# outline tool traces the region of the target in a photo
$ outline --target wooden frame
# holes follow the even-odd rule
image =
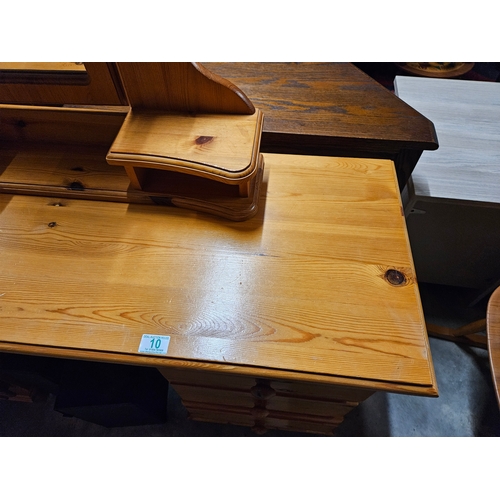
[[[53,76],[41,81],[35,77],[32,82],[24,79],[17,82],[0,82],[0,103],[9,104],[38,105],[47,105],[60,106],[69,104],[122,106],[128,104],[118,76],[115,63],[97,62],[87,62],[84,67],[89,78],[79,81],[69,79],[62,74],[57,79]]]

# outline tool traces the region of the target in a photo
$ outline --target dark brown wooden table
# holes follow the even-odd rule
[[[261,151],[276,153],[392,159],[395,163],[400,189],[405,185],[423,150],[434,150],[438,148],[438,142],[433,123],[401,100],[391,92],[350,63],[203,63],[207,68],[238,86],[265,115]]]

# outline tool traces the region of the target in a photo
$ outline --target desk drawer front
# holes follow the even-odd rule
[[[219,373],[161,369],[160,370],[173,386],[190,386],[207,389],[222,389],[242,391],[248,391],[257,386],[268,386],[275,391],[278,396],[304,397],[339,402],[362,402],[374,393],[372,391],[344,386],[279,380],[261,379],[238,375],[228,375]]]
[[[273,411],[269,411],[267,416],[258,418],[253,415],[251,410],[247,410],[235,407],[225,406],[213,406],[201,403],[188,403],[186,406],[192,419],[209,422],[230,424],[235,425],[241,425],[249,427],[258,434],[262,434],[271,429],[285,430],[289,431],[304,432],[332,435],[334,430],[342,421],[342,417],[327,417],[322,418],[291,413]]]
[[[195,384],[194,377],[189,377],[188,383],[178,381],[183,377],[175,376],[176,382],[171,380],[171,384],[181,397],[192,418],[198,420],[249,426],[254,428],[258,432],[262,432],[266,429],[280,429],[331,434],[336,426],[342,422],[344,416],[359,404],[359,402],[369,396],[372,392],[333,386],[318,386],[314,384],[286,382],[245,377],[237,377],[226,379],[212,375],[211,377],[198,377],[199,383]],[[223,382],[221,387],[217,387],[218,382]]]
[[[192,370],[172,369],[160,368],[159,370],[170,383],[176,385],[176,384],[189,385],[199,387],[204,387],[251,390],[249,389],[256,384],[256,379],[251,377],[239,375],[228,374],[217,372],[204,372]]]
[[[345,415],[373,393],[373,391],[339,385],[258,378],[228,373],[197,371],[164,368],[160,370],[181,398],[192,419],[204,421],[250,426],[258,433],[263,433],[267,429],[277,429],[325,434],[332,434],[336,426],[341,423]]]
[[[304,396],[311,398],[333,401],[362,402],[375,392],[367,390],[343,386],[305,383],[273,380],[270,385],[279,394],[283,396],[295,396],[299,397]]]
[[[244,408],[252,408],[254,405],[254,399],[249,390],[236,390],[220,389],[208,387],[197,387],[188,385],[172,384],[172,386],[181,397],[185,406],[189,403],[194,403],[198,402],[203,403],[210,403],[214,405],[227,405]]]
[[[358,403],[352,402],[342,402],[312,399],[301,397],[290,397],[277,395],[271,396],[267,400],[256,397],[250,392],[240,391],[221,390],[210,388],[201,388],[189,386],[175,385],[174,388],[181,397],[185,406],[191,406],[197,403],[205,403],[222,408],[226,406],[249,410],[258,408],[273,411],[294,413],[317,416],[334,417],[342,417],[358,405]]]

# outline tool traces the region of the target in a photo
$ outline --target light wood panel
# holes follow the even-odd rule
[[[86,70],[83,63],[67,62],[0,62],[0,70],[17,71],[26,71],[43,72],[47,71],[58,72],[65,72],[69,71],[74,72],[85,72]]]
[[[254,106],[244,93],[233,83],[213,73],[198,63],[180,62],[143,62],[139,63],[127,62],[116,63],[126,92],[129,104],[135,109],[152,109],[172,112],[238,114],[253,114],[255,110]]]
[[[500,127],[500,85],[496,82],[484,82],[453,80],[441,80],[424,78],[397,76],[395,80],[395,92],[406,102],[434,122],[438,134],[440,147],[437,151],[427,151],[423,153],[412,176],[411,197],[445,200],[470,201],[496,204],[500,203]]]
[[[132,110],[128,115],[120,131],[106,156],[107,162],[111,165],[124,167],[130,180],[131,187],[137,191],[137,196],[156,198],[161,197],[173,205],[202,211],[239,221],[248,219],[256,214],[264,164],[263,157],[259,153],[263,117],[259,109],[252,115],[192,115]]]
[[[105,109],[99,108],[93,109],[38,106],[0,105],[0,129],[1,145],[3,149],[13,142],[26,148],[29,143],[74,144],[79,144],[87,146],[96,145],[105,145],[109,148],[119,131],[130,107],[121,106]]]
[[[111,105],[120,106],[128,104],[120,82],[114,63],[98,62],[85,62],[85,70],[89,77],[81,81],[81,74],[75,82],[65,76],[65,72],[45,78],[35,77],[37,83],[21,81],[17,83],[10,83],[8,79],[4,81],[0,80],[0,103],[5,104],[50,105],[60,106],[67,104],[96,105]]]
[[[241,134],[240,138],[250,139],[245,146],[238,145],[238,133],[232,143],[217,135],[217,131],[224,132],[224,122],[210,132],[215,134],[214,140],[207,144],[202,141],[191,148],[192,158],[205,158],[213,163],[212,170],[221,172],[217,167],[220,159],[223,167],[228,166],[223,153],[229,153],[232,160],[240,163],[244,176],[247,164],[255,161],[255,178],[245,181],[252,187],[247,198],[240,197],[239,186],[232,186],[199,178],[190,178],[188,183],[185,175],[171,175],[164,177],[153,168],[143,179],[147,192],[129,188],[130,181],[120,161],[113,167],[106,162],[106,156],[122,125],[128,108],[110,109],[76,109],[2,105],[0,109],[0,133],[3,139],[0,150],[0,193],[49,195],[66,198],[76,198],[152,204],[171,204],[198,210],[201,198],[205,200],[203,209],[237,221],[251,217],[256,211],[260,186],[254,187],[255,181],[262,176],[263,163],[256,156],[262,123],[260,114],[226,117],[229,123],[242,120],[241,125],[235,129]],[[124,164],[130,161],[129,155],[124,155]]]
[[[62,348],[75,356],[85,352],[95,359],[117,359],[124,354],[136,359],[139,342],[143,333],[171,335],[168,357],[146,357],[151,365],[187,366],[203,362],[208,369],[229,366],[281,375],[300,373],[301,379],[348,380],[354,385],[436,395],[436,385],[392,162],[381,160],[343,159],[266,155],[266,173],[257,216],[247,222],[235,223],[168,207],[155,207],[73,200],[60,204],[55,199],[2,195],[0,210],[2,280],[0,294],[0,341],[8,347],[27,345],[49,352]],[[400,287],[387,282],[386,271],[396,269],[405,277]]]
[[[153,194],[161,191],[175,206],[187,207],[241,221],[252,216],[256,213],[264,162],[259,153],[263,119],[262,114],[235,85],[212,73],[198,63],[116,63],[131,109],[107,156],[109,164],[124,166],[134,189]],[[237,185],[238,189],[233,197],[229,191],[227,198],[219,202],[219,186],[219,182]],[[192,176],[210,180],[213,185],[203,185],[191,190],[194,183],[200,184],[200,179],[191,180]],[[245,198],[246,202],[242,208],[239,198]]]
[[[132,110],[125,121],[107,156],[108,163],[115,165],[129,165],[184,172],[213,179],[222,182],[235,184],[255,174],[257,157],[259,150],[262,126],[262,114],[258,111],[252,115],[198,115],[194,116],[143,111],[136,113]]]

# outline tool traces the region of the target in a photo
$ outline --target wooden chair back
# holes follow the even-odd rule
[[[488,346],[490,362],[493,380],[496,391],[497,399],[500,407],[500,287],[498,287],[489,299],[487,311],[487,328]]]

